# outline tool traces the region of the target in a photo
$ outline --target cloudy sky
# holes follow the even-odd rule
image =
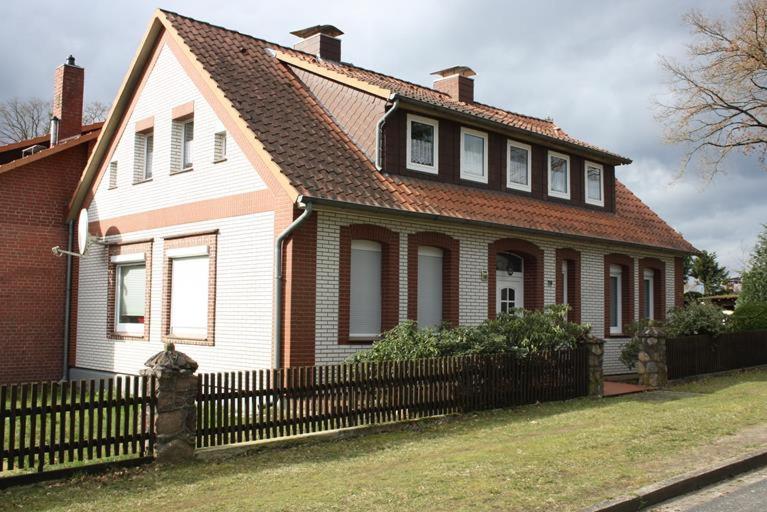
[[[742,267],[763,223],[767,223],[767,174],[756,161],[742,158],[728,162],[725,174],[706,184],[694,172],[677,179],[682,149],[663,145],[661,127],[653,118],[653,98],[663,94],[665,78],[658,65],[659,55],[683,58],[690,34],[680,17],[694,5],[711,16],[727,16],[731,3],[718,0],[677,1],[659,0],[625,1],[455,1],[445,0],[369,1],[322,1],[189,0],[164,2],[161,7],[289,46],[296,41],[289,31],[320,23],[332,23],[344,31],[343,60],[430,86],[430,72],[453,65],[468,65],[478,72],[475,88],[477,100],[522,113],[543,117],[550,116],[570,134],[632,158],[635,163],[618,169],[619,178],[698,248],[717,251],[722,262],[735,272]],[[50,97],[53,71],[71,52],[86,69],[86,99],[111,103],[157,3],[141,1],[69,1],[4,0],[0,25],[3,71],[0,75],[0,101],[13,97]]]

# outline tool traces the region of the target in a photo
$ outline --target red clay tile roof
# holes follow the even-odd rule
[[[295,188],[305,197],[500,225],[689,252],[696,250],[616,179],[616,213],[585,209],[511,194],[401,176],[393,176],[377,172],[371,162],[327,114],[289,68],[267,52],[266,48],[282,51],[286,48],[250,36],[164,11],[171,25],[242,117]],[[497,116],[526,129],[550,133],[554,123],[506,112],[492,107],[461,104],[478,115]],[[326,63],[346,72],[358,73],[368,81],[379,81],[389,88],[395,80],[402,88],[405,82],[350,66]],[[421,94],[430,101],[447,101],[440,93],[409,83],[410,94]]]
[[[20,157],[21,150],[37,143],[38,144],[43,141],[30,143],[30,141],[37,141],[41,139],[49,142],[49,136],[43,136],[0,147],[0,154],[16,151],[20,154],[15,159],[0,163],[0,174],[4,173],[66,150],[79,145],[96,139],[103,123],[96,123],[96,124],[84,126],[81,134],[62,139],[59,143],[52,147],[48,147],[26,157]]]
[[[32,146],[38,144],[49,142],[50,136],[47,134],[0,146],[0,154],[18,149],[24,149]],[[100,129],[104,122],[99,122],[82,126],[81,131],[81,135],[84,135],[90,132]]]

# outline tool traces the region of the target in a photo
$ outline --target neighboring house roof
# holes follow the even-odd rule
[[[83,125],[80,136],[78,135],[64,139],[54,146],[50,148],[50,135],[45,135],[28,139],[0,147],[0,174],[65,150],[86,142],[96,139],[103,123],[100,122],[88,125]],[[22,150],[37,145],[45,146],[45,148],[30,155],[25,157],[22,156]]]
[[[322,62],[307,54],[167,11],[158,11],[157,18],[189,51],[238,115],[297,193],[309,199],[494,225],[687,252],[696,250],[616,179],[616,213],[597,211],[501,192],[377,172],[372,163],[324,110],[283,59],[311,61],[339,73],[348,74],[385,94],[391,90],[427,103],[472,115],[591,150],[596,148],[568,136],[551,122],[508,112],[484,105],[459,103],[439,92],[345,64]],[[153,23],[134,62],[140,62],[155,42],[148,39],[158,31]],[[101,162],[91,162],[82,186],[89,187]],[[70,214],[85,201],[86,193],[80,189],[74,196]],[[604,152],[605,158],[628,161],[614,154]],[[132,83],[130,73],[124,84]],[[130,91],[120,91],[128,98]]]

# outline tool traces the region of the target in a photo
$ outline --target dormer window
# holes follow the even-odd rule
[[[515,141],[507,140],[507,187],[510,188],[530,192],[531,190],[531,146]]]
[[[438,174],[438,146],[439,128],[438,121],[416,115],[408,114],[407,119],[407,167],[411,170],[434,174]]]
[[[585,192],[586,190],[585,202],[589,204],[600,206],[604,206],[604,170],[602,165],[586,161],[585,164]]]
[[[460,175],[461,179],[469,180],[484,183],[488,183],[488,154],[487,150],[488,142],[488,134],[467,128],[461,128],[461,146]]]
[[[569,176],[570,161],[569,156],[560,153],[549,151],[548,156],[548,195],[554,197],[566,199],[570,199]]]

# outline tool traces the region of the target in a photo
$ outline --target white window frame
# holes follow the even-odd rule
[[[622,308],[623,294],[623,270],[621,266],[617,265],[610,265],[610,278],[617,277],[616,297],[614,297],[610,294],[610,300],[611,314],[613,306],[615,306],[617,325],[609,325],[609,330],[610,334],[622,334],[623,328],[623,312]],[[610,324],[612,319],[610,317]],[[611,291],[609,288],[608,293]]]
[[[407,133],[406,146],[407,169],[414,171],[438,175],[439,165],[438,159],[439,151],[439,121],[413,114],[407,114]],[[433,147],[434,151],[433,160],[434,164],[430,166],[418,163],[412,161],[411,135],[412,131],[412,122],[416,122],[427,125],[432,126],[434,131],[434,143]]]
[[[569,271],[568,260],[563,260],[561,264],[561,274],[563,286],[562,287],[563,293],[562,300],[563,298],[562,304],[569,305],[568,291],[569,293],[568,287]]]
[[[383,257],[384,247],[382,243],[376,241],[361,239],[353,239],[350,246],[351,251],[355,250],[362,250],[376,252],[381,255],[381,266],[378,278],[381,281],[383,270]],[[350,307],[349,336],[349,340],[353,342],[356,341],[363,341],[367,342],[380,336],[381,332],[353,332],[352,328],[351,309]],[[379,322],[383,321],[383,286],[381,286],[381,296],[379,299]],[[351,300],[352,290],[354,285],[352,276],[353,272],[350,260],[350,298]],[[382,329],[379,326],[379,331]]]
[[[186,160],[186,129],[189,124],[194,124],[194,118],[191,118],[180,122],[181,128],[181,143],[180,166],[181,170],[189,170],[193,168],[194,162],[193,160],[194,156],[194,150],[190,151],[192,153],[192,157],[191,161],[187,165]],[[192,138],[189,142],[190,145],[193,145],[195,140],[195,135],[193,132]]]
[[[154,137],[153,132],[149,132],[141,135],[143,139],[143,158],[142,179],[144,181],[152,179],[153,175]],[[149,143],[150,137],[152,140],[152,159],[149,158]],[[147,175],[147,170],[149,170],[150,176]]]
[[[122,268],[136,266],[143,264],[146,273],[147,271],[145,257],[145,253],[135,253],[133,254],[125,254],[112,256],[109,261],[115,265],[115,271],[114,275],[115,279],[114,314],[114,329],[116,334],[124,334],[140,336],[144,336],[145,323],[119,323],[121,302],[120,300],[121,294],[121,278]],[[146,302],[144,305],[146,310]]]
[[[488,144],[489,138],[486,132],[479,131],[464,127],[461,127],[460,134],[460,178],[466,180],[487,184],[489,171],[488,166]],[[482,138],[484,140],[483,163],[483,167],[484,173],[482,177],[479,177],[467,174],[464,169],[464,139],[467,134]]]
[[[548,166],[548,196],[565,199],[570,199],[571,195],[571,163],[570,158],[568,155],[552,151],[548,151],[547,161],[548,160],[547,168]],[[567,162],[567,170],[565,184],[566,182],[566,193],[560,192],[552,189],[552,157],[563,159]]]
[[[509,139],[507,140],[506,161],[507,188],[530,192],[531,192],[532,173],[531,171],[532,149],[530,145]],[[511,181],[511,173],[509,172],[510,166],[510,147],[514,147],[518,149],[522,149],[527,151],[527,184],[522,184]]]
[[[604,206],[605,202],[604,175],[604,165],[589,161],[585,161],[584,166],[584,199],[587,204],[598,206]],[[599,170],[601,198],[600,200],[594,199],[589,197],[588,174],[589,167],[593,167]]]
[[[173,325],[173,271],[171,271],[170,284],[170,295],[168,299],[168,306],[170,313],[168,320],[168,335],[173,338],[204,341],[202,340],[207,340],[210,331],[209,318],[206,318],[206,324],[204,329],[198,329],[194,328],[179,330],[174,330]],[[175,260],[180,260],[203,257],[208,258],[208,265],[210,265],[210,251],[207,245],[194,246],[169,249],[165,253],[171,264],[171,269]],[[206,303],[210,302],[210,292],[211,290],[210,275],[207,276],[208,281]]]
[[[645,287],[645,285],[649,280],[649,288],[644,288],[645,302],[644,307],[648,311],[644,312],[646,319],[654,320],[655,299],[654,295],[655,291],[655,287],[654,283],[655,277],[655,271],[651,269],[645,269],[643,276],[643,281],[642,286]]]

